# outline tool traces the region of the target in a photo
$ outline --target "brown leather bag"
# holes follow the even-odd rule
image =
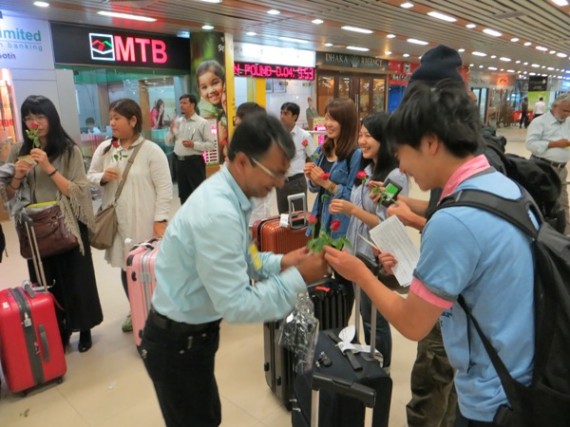
[[[32,252],[29,237],[26,232],[24,221],[28,221],[37,241],[40,257],[44,258],[64,253],[79,246],[77,239],[68,229],[65,223],[63,214],[59,206],[54,203],[44,207],[34,207],[33,205],[25,208],[20,218],[16,223],[16,228],[20,243],[20,252],[22,256],[27,259],[32,259]]]

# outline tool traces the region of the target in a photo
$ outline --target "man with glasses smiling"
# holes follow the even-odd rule
[[[275,187],[282,187],[295,150],[290,135],[277,119],[262,113],[249,116],[238,126],[228,147],[228,161],[219,172],[205,181],[176,213],[164,236],[156,262],[157,287],[152,300],[152,306],[144,331],[140,350],[147,370],[153,382],[166,426],[217,426],[221,424],[221,405],[214,373],[215,355],[218,349],[220,322],[222,318],[230,322],[265,322],[283,318],[294,308],[298,293],[306,291],[306,284],[318,281],[328,272],[323,256],[311,254],[304,248],[282,255],[258,253],[251,237],[248,224],[252,197],[264,197]],[[256,280],[255,286],[250,285],[250,279]]]

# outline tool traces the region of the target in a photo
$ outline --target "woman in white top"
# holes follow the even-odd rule
[[[113,102],[109,109],[113,138],[100,144],[94,154],[88,174],[89,181],[102,187],[102,208],[111,205],[129,159],[135,147],[142,145],[128,173],[123,189],[117,202],[116,210],[118,222],[118,231],[111,248],[106,250],[105,258],[113,267],[121,267],[121,280],[128,297],[125,264],[128,247],[125,247],[125,239],[129,238],[134,242],[141,242],[164,234],[169,216],[172,193],[172,184],[168,162],[165,154],[159,146],[141,136],[142,126],[142,112],[140,107],[134,100],[124,98]],[[123,325],[123,331],[127,332],[133,330],[129,315]]]

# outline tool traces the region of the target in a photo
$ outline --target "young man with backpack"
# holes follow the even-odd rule
[[[497,413],[503,414],[502,406],[508,403],[501,381],[476,331],[457,301],[461,295],[514,379],[526,387],[531,383],[533,371],[534,333],[533,257],[530,239],[516,227],[488,212],[470,207],[455,207],[437,211],[423,229],[420,256],[408,297],[404,299],[381,284],[362,262],[348,254],[327,247],[325,258],[336,271],[361,286],[384,316],[405,336],[414,340],[421,340],[439,320],[441,326],[446,350],[451,364],[456,370],[455,383],[460,409],[456,426],[500,426],[493,421]],[[480,189],[508,199],[518,199],[522,194],[519,186],[504,175],[491,169],[485,156],[481,155],[481,125],[477,110],[462,85],[449,81],[444,81],[432,86],[419,82],[410,87],[401,105],[389,121],[389,134],[395,143],[401,170],[414,178],[422,190],[443,188],[442,198],[468,188]],[[381,261],[389,273],[397,261],[389,254],[382,254]]]

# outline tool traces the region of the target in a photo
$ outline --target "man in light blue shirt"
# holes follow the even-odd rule
[[[156,263],[157,287],[153,296],[151,310],[144,330],[141,351],[146,368],[153,382],[165,421],[167,426],[218,426],[221,422],[221,407],[214,371],[215,356],[219,341],[219,323],[222,318],[231,322],[263,322],[282,318],[293,309],[299,293],[306,291],[306,284],[320,280],[328,271],[322,255],[311,255],[303,248],[283,256],[270,253],[258,253],[251,239],[248,221],[251,210],[250,197],[264,197],[275,187],[282,187],[295,149],[291,138],[278,120],[263,113],[246,118],[236,130],[228,150],[228,163],[195,191],[175,215],[163,238]],[[250,285],[250,279],[256,279],[255,285]]]

